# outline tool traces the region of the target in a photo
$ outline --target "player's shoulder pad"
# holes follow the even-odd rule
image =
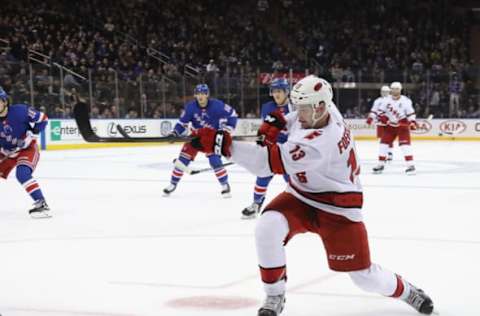
[[[25,113],[27,113],[30,106],[26,104],[14,104],[10,106],[9,107],[9,111],[20,114]]]
[[[221,106],[222,106],[222,108],[225,103],[221,100],[214,98],[209,98],[208,102],[211,104],[212,104],[216,106]]]
[[[266,109],[273,109],[277,106],[276,105],[274,101],[270,101],[263,103],[261,107],[263,109],[261,110]]]
[[[9,108],[12,109],[28,109],[30,106],[26,104],[21,103],[17,103],[17,104],[10,105]]]
[[[192,101],[187,102],[184,107],[185,111],[190,111],[194,109],[197,105],[197,101],[196,100],[192,100]]]

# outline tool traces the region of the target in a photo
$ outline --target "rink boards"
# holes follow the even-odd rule
[[[414,140],[445,140],[480,141],[480,119],[450,119],[434,119],[430,120],[422,119],[417,120],[419,128],[411,133]],[[45,131],[41,136],[41,147],[48,150],[111,147],[142,146],[150,146],[159,144],[145,143],[88,143],[83,140],[73,119],[60,120],[51,118]],[[177,120],[173,119],[92,119],[92,125],[95,131],[99,136],[120,137],[116,129],[116,124],[120,124],[131,137],[152,137],[165,136],[173,127]],[[376,140],[376,126],[369,126],[364,119],[345,119],[357,140]],[[240,135],[255,135],[261,123],[261,119],[239,119],[235,134]]]

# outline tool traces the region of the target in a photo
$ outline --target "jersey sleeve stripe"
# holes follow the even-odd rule
[[[285,169],[282,161],[280,149],[277,144],[275,144],[271,146],[267,146],[268,156],[268,160],[270,168],[271,171],[276,174],[286,174]]]

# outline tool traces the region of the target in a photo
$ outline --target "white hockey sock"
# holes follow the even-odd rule
[[[381,162],[385,162],[389,151],[389,145],[387,144],[380,143],[379,148],[379,161]]]
[[[414,164],[413,159],[413,157],[411,145],[405,144],[406,145],[401,145],[400,147],[404,155],[405,161],[408,167]]]
[[[280,212],[274,211],[267,211],[260,216],[256,225],[255,234],[257,254],[264,288],[267,295],[279,295],[285,293],[286,271],[286,260],[285,251],[283,243],[289,231],[287,219]]]
[[[349,274],[354,283],[360,288],[368,292],[374,292],[386,296],[390,296],[394,295],[398,288],[398,282],[397,275],[390,271],[382,268],[383,267],[373,263],[368,269],[357,271],[349,272]]]

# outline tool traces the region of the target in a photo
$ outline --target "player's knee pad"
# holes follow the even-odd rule
[[[214,169],[222,166],[222,161],[220,156],[218,155],[211,155],[207,157],[212,168],[214,168]]]
[[[274,244],[279,242],[283,243],[289,231],[288,222],[284,215],[279,212],[275,211],[265,211],[260,217],[257,222],[255,230],[255,236],[257,243],[270,243]]]
[[[16,176],[17,180],[21,183],[24,183],[32,178],[32,169],[29,167],[25,165],[18,165],[16,169]]]

